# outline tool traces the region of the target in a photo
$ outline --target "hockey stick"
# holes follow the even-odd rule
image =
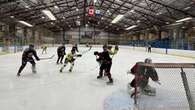
[[[53,56],[42,58],[40,58],[40,60],[44,60],[53,59],[53,57],[56,55],[51,55]]]
[[[81,53],[81,55],[83,55],[90,51],[92,47],[91,45],[89,48],[89,49],[86,50]]]
[[[158,84],[161,85],[161,82],[159,81],[156,81],[154,82]]]

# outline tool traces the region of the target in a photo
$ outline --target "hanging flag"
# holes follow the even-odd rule
[[[100,10],[96,9],[98,10],[95,10],[95,12],[96,16],[100,16],[101,14]]]
[[[94,7],[92,6],[90,6],[88,15],[91,17],[94,16]]]

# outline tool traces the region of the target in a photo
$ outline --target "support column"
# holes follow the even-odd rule
[[[24,44],[25,46],[28,42],[27,41],[27,28],[25,27],[24,26],[23,31],[24,40]]]
[[[80,45],[81,33],[80,27],[81,28],[79,25],[79,37],[78,35],[79,39],[79,43]]]
[[[94,36],[94,45],[96,43],[96,39],[95,32],[95,23],[94,25],[94,30],[92,39]]]
[[[65,44],[66,43],[65,40],[65,29],[63,29],[62,34],[62,39],[63,39],[62,43]]]
[[[18,51],[17,50],[16,45],[17,41],[16,38],[16,24],[14,23],[10,23],[9,25],[9,29],[8,38],[6,38],[6,40],[5,44],[6,50],[10,51],[9,50],[9,48],[7,48],[13,44],[10,42],[13,42],[14,48],[14,52]]]

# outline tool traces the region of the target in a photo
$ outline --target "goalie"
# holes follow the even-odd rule
[[[156,94],[156,89],[150,86],[149,83],[149,78],[153,79],[151,80],[153,81],[159,84],[160,84],[158,75],[155,69],[152,67],[140,65],[142,63],[152,63],[152,60],[150,58],[146,58],[144,62],[137,62],[133,67],[132,69],[131,67],[130,73],[131,73],[136,76],[135,77],[131,82],[131,83],[128,84],[128,86],[129,92],[132,87],[134,88],[134,90],[131,94],[131,98],[132,97],[138,93],[141,92],[143,94],[151,96],[155,96]],[[137,86],[137,91],[135,91],[135,89]]]
[[[74,66],[74,62],[76,58],[76,57],[80,57],[83,55],[79,54],[76,54],[76,50],[74,48],[73,50],[72,48],[71,53],[67,54],[66,59],[65,57],[65,61],[63,67],[61,67],[60,72],[64,71],[63,70],[67,65],[69,62],[71,65],[69,71],[70,72],[72,72],[72,70]]]

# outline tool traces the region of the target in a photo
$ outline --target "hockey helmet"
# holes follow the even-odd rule
[[[34,48],[34,45],[33,44],[29,44],[29,48],[32,49]]]
[[[72,54],[73,52],[73,54],[77,51],[73,48],[71,51]]]
[[[150,58],[146,58],[144,62],[147,63],[152,63],[152,59]]]
[[[118,45],[115,45],[115,50],[119,50],[119,49]]]
[[[110,45],[106,47],[110,50],[112,49],[112,46]]]
[[[104,46],[103,44],[103,50],[107,50],[108,47],[106,43]]]

